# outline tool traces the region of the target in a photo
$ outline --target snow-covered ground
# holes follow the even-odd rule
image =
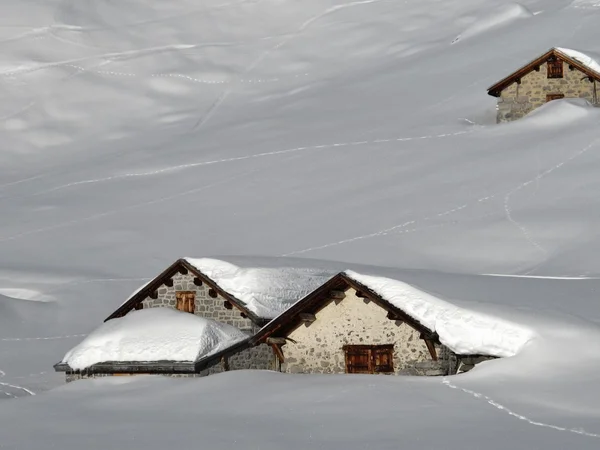
[[[599,212],[600,110],[576,101],[554,101],[519,122],[495,125],[495,99],[486,95],[487,87],[553,46],[599,54],[599,0],[527,0],[519,3],[493,0],[217,0],[129,1],[5,0],[0,13],[0,377],[0,444],[7,448],[40,448],[51,442],[60,448],[161,448],[181,435],[181,443],[226,448],[243,445],[249,448],[315,447],[320,448],[466,448],[598,448],[600,397],[598,393],[600,302],[600,216]],[[51,367],[136,289],[181,255],[250,254],[324,259],[405,268],[388,275],[456,306],[492,316],[534,331],[536,338],[513,357],[487,363],[462,377],[449,380],[352,377],[285,377],[274,374],[226,374],[198,380],[135,379],[84,382],[47,392],[64,381]],[[223,396],[237,399],[234,408],[219,400]],[[369,271],[341,263],[341,270]],[[367,416],[369,427],[358,425]]]

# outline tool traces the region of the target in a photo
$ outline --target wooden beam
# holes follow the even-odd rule
[[[359,298],[364,298],[367,296],[362,292],[360,291],[356,291],[356,296]]]
[[[398,321],[403,322],[403,318],[390,311],[387,314],[387,319],[395,321]]]
[[[202,286],[203,284],[202,280],[200,278],[196,277],[195,277],[193,281],[194,283],[194,285],[198,286]]]
[[[183,275],[187,275],[188,273],[188,272],[187,268],[183,267],[180,267],[178,271],[178,273],[182,274]]]
[[[428,340],[430,339],[425,339],[425,342],[428,350],[433,360],[437,362],[438,358],[435,346],[433,342],[434,341]]]
[[[211,288],[210,290],[209,288],[208,295],[212,298],[216,298],[218,295],[217,291],[215,289]]]
[[[285,358],[282,350],[280,346],[276,344],[271,344],[272,348],[280,363],[284,363],[285,362]]]
[[[269,337],[266,339],[266,343],[271,345],[273,344],[282,345],[286,344],[287,341],[286,338],[280,337]]]
[[[158,292],[156,291],[154,291],[150,293],[149,296],[152,299],[157,299],[158,297]]]
[[[226,309],[231,310],[233,307],[233,305],[228,301],[224,301],[223,304]]]
[[[240,316],[243,318],[247,318],[248,317],[244,312],[240,312]]]
[[[224,357],[221,357],[221,365],[224,371],[229,371],[230,369],[228,358],[226,356],[222,356]]]
[[[165,279],[164,285],[168,287],[173,287],[173,280],[174,279],[170,278],[166,280]]]
[[[341,290],[332,290],[331,292],[330,290],[329,297],[332,299],[344,299],[346,296],[345,292]]]
[[[314,314],[310,313],[299,313],[299,316],[302,322],[307,323],[311,323],[316,321],[316,317]]]

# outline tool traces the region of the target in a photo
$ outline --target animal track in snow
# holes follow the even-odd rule
[[[325,149],[367,145],[374,144],[398,142],[406,142],[415,140],[434,139],[457,136],[474,132],[472,131],[460,131],[460,132],[412,137],[406,137],[383,139],[379,139],[368,141],[357,141],[299,147],[288,149],[229,158],[217,160],[183,164],[145,172],[129,173],[94,179],[82,180],[65,184],[24,196],[22,197],[28,197],[41,195],[76,186],[110,181],[121,179],[151,176],[197,167],[241,161],[250,159],[274,156],[291,153]],[[0,197],[2,200],[16,197]],[[29,179],[34,179],[37,177],[33,177]]]
[[[535,421],[513,411],[489,397],[483,394],[452,384],[448,378],[444,376],[442,383],[446,386],[452,389],[456,389],[468,394],[478,399],[486,401],[489,404],[499,410],[511,416],[535,426],[553,429],[559,431],[568,432],[589,437],[600,438],[600,434],[590,433],[580,429],[563,427],[546,423]]]

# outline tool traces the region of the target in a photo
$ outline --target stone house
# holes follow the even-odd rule
[[[537,108],[550,101],[563,98],[579,98],[586,99],[591,105],[600,106],[599,92],[600,76],[600,65],[593,57],[577,51],[563,48],[553,48],[488,88],[488,94],[498,98],[497,107],[497,123],[506,122],[521,118]]]
[[[209,270],[203,270],[202,260],[184,258],[176,261],[135,293],[117,309],[105,319],[105,322],[125,316],[133,311],[154,308],[171,308],[217,322],[233,326],[251,337],[273,318],[285,310],[289,304],[295,302],[331,276],[334,272],[326,273],[299,270],[297,278],[288,274],[278,285],[282,285],[285,292],[279,302],[272,302],[268,308],[256,302],[244,301],[222,286],[216,278],[208,275]],[[184,376],[201,376],[226,370],[247,369],[274,369],[276,360],[272,348],[266,345],[250,345],[249,339],[209,357],[189,362],[165,361],[106,361],[78,371],[61,362],[54,366],[56,371],[65,372],[67,381],[95,376],[138,374],[158,374]],[[252,280],[256,285],[262,283],[260,277],[271,280],[278,275],[267,269],[257,275],[258,280]]]
[[[267,344],[271,346],[277,356],[277,370],[287,373],[348,373],[414,375],[447,375],[470,370],[475,364],[494,357],[479,355],[457,355],[441,343],[437,334],[366,286],[344,273],[340,273],[322,286],[298,302],[256,334],[252,340],[255,345]]]

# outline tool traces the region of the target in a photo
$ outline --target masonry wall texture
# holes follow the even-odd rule
[[[281,371],[289,373],[346,373],[344,345],[375,345],[394,344],[393,362],[395,374],[426,375],[442,375],[448,373],[443,361],[433,361],[424,342],[420,337],[420,333],[404,323],[387,319],[387,311],[370,301],[357,297],[355,290],[349,289],[346,293],[346,298],[342,300],[332,300],[316,315],[316,321],[306,325],[301,325],[289,334],[290,340],[282,348],[286,360],[281,366]]]
[[[276,370],[275,357],[271,348],[267,344],[262,344],[258,346],[246,349],[227,358],[228,370]],[[177,377],[202,377],[226,371],[223,361],[215,361],[211,366],[198,373],[182,374],[165,374],[162,376]],[[131,374],[125,373],[121,374],[89,373],[84,371],[80,372],[66,372],[66,382],[82,379],[107,377],[110,376],[133,376],[138,374]]]
[[[204,284],[201,287],[194,284],[194,276],[190,274],[185,275],[177,274],[173,277],[173,287],[161,286],[158,290],[158,299],[146,298],[143,302],[143,308],[165,307],[176,308],[176,291],[191,291],[195,292],[195,309],[194,314],[203,317],[234,326],[243,331],[247,331],[253,333],[259,330],[250,319],[241,317],[240,312],[234,305],[232,309],[227,309],[224,305],[225,299],[219,295],[215,298],[210,297],[208,292],[210,288]]]
[[[539,71],[533,71],[522,77],[521,84],[514,83],[502,91],[497,104],[497,122],[507,122],[521,118],[530,112],[546,103],[547,94],[563,94],[565,98],[584,98],[594,105],[599,106],[599,101],[597,92],[600,88],[596,81],[590,82],[584,73],[576,69],[569,69],[569,64],[563,62],[563,78],[547,78],[547,63],[541,65]]]

